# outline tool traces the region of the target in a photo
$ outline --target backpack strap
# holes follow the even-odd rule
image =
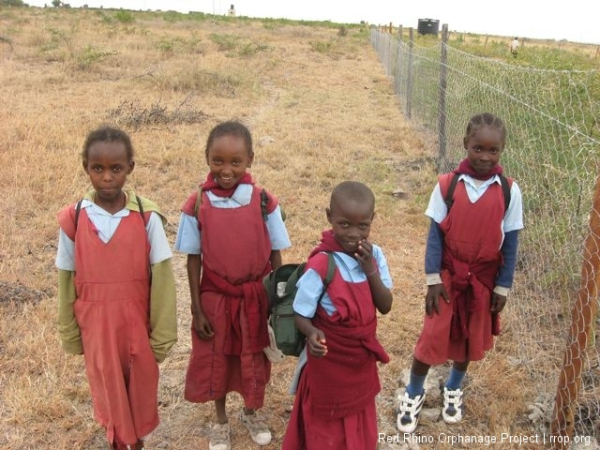
[[[198,218],[198,214],[202,199],[203,190],[201,185],[199,185],[198,190],[197,197],[194,206],[194,216],[197,220]]]
[[[459,174],[454,173],[452,178],[449,183],[448,188],[445,195],[443,195],[444,185],[447,179],[442,179],[442,177],[446,177],[450,174],[443,175],[439,178],[440,186],[448,212],[449,212],[454,202],[453,196],[459,178]],[[506,212],[510,204],[511,199],[511,195],[512,179],[508,178],[501,174],[499,176],[503,192],[504,202],[504,211]]]
[[[77,202],[74,220],[74,226],[76,232],[77,228],[80,212],[83,199],[81,199]]]
[[[138,205],[139,211],[142,217],[145,226],[147,225],[147,221],[142,204],[141,198],[136,194],[136,200]]]
[[[505,208],[504,210],[506,214],[506,210],[507,211],[511,201],[511,193],[512,181],[514,181],[510,178],[505,177],[505,176],[501,174],[499,175],[503,191]]]
[[[328,259],[328,267],[326,276],[323,280],[323,290],[319,298],[319,303],[326,292],[329,285],[333,279],[335,273],[336,267],[335,261],[332,253],[327,251]]]
[[[327,270],[325,274],[322,273],[325,269],[325,262],[323,258],[322,253],[318,253],[311,258],[318,258],[317,262],[311,267],[318,274],[321,279],[323,283],[323,290],[319,296],[318,303],[320,302],[326,292],[329,285],[333,279],[335,274],[336,269],[336,265],[334,257],[332,252],[322,252],[327,254]]]
[[[453,197],[456,186],[459,178],[459,174],[454,173],[454,175],[451,180],[447,191],[445,196],[444,197],[444,201],[447,207],[448,212],[449,212],[454,202],[454,198]]]
[[[268,219],[268,213],[267,208],[269,200],[268,196],[265,190],[263,188],[260,193],[261,203],[260,201],[261,207],[261,213],[264,221],[266,222]]]

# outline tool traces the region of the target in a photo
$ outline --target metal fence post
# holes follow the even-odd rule
[[[405,113],[407,118],[409,119],[411,118],[412,86],[412,67],[414,36],[414,29],[411,27],[409,30],[408,56],[407,73],[406,101],[406,109]]]
[[[446,124],[446,99],[447,77],[447,60],[448,24],[444,24],[442,27],[442,39],[440,65],[439,94],[438,128],[438,143],[439,147],[438,170],[440,172],[446,171],[448,163],[446,153],[447,147]]]

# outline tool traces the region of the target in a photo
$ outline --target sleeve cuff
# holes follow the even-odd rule
[[[64,351],[69,354],[76,355],[82,355],[84,352],[82,343],[80,339],[75,339],[69,342],[65,341],[61,341],[61,345]]]
[[[426,282],[427,286],[439,284],[443,283],[442,282],[441,277],[439,273],[432,273],[430,274],[426,274]]]
[[[510,289],[506,287],[500,286],[495,286],[494,290],[493,292],[502,296],[506,297],[508,294]]]

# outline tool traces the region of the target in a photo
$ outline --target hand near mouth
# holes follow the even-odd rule
[[[358,260],[365,273],[370,273],[377,269],[374,264],[372,254],[372,244],[365,239],[359,241],[357,250],[355,254],[356,259]]]

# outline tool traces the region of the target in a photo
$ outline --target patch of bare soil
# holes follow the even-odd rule
[[[0,305],[5,304],[13,304],[17,305],[28,304],[37,304],[46,296],[41,290],[33,289],[19,283],[13,283],[0,281]]]

